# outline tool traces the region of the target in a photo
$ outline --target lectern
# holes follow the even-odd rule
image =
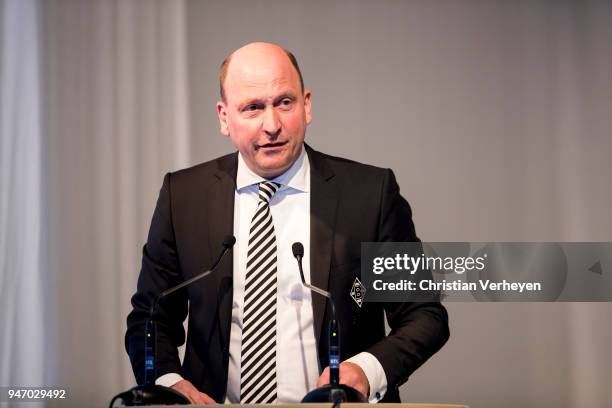
[[[207,405],[191,405],[191,407],[210,408],[330,408],[334,405],[331,403],[300,403],[298,404],[247,404],[243,405],[237,404],[223,405],[225,404]],[[427,403],[380,403],[375,406],[381,408],[469,408],[468,405],[447,404]],[[338,405],[342,408],[371,408],[373,404],[365,403],[342,403]],[[169,408],[173,406],[159,405],[157,406],[150,406],[150,408]]]

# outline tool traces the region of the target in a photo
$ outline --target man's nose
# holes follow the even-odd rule
[[[279,136],[281,129],[281,122],[278,113],[275,108],[267,108],[264,114],[263,123],[263,129],[270,138],[275,139]]]

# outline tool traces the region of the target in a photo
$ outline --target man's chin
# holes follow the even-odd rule
[[[292,163],[282,162],[284,163],[260,163],[259,168],[260,170],[259,175],[268,179],[274,178],[282,174],[289,169]]]

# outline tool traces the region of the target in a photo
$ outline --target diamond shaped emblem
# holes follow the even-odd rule
[[[362,305],[365,292],[366,289],[357,277],[356,277],[351,289],[350,294],[353,299],[360,308],[361,308]]]

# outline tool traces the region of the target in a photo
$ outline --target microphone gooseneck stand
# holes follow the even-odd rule
[[[171,388],[158,385],[155,384],[156,376],[156,326],[154,318],[160,300],[169,295],[211,274],[216,268],[226,253],[232,248],[236,241],[234,236],[228,235],[223,240],[222,245],[222,249],[211,268],[181,283],[162,292],[156,297],[151,305],[149,312],[149,317],[145,326],[145,351],[144,384],[132,388],[115,396],[111,401],[109,407],[112,407],[115,400],[122,399],[123,405],[130,406],[159,405],[185,405],[190,404],[189,398]]]
[[[307,393],[301,401],[306,403],[325,402],[333,402],[335,406],[343,402],[358,402],[365,403],[367,401],[364,395],[355,389],[345,384],[340,384],[339,379],[340,350],[339,329],[334,302],[329,292],[309,284],[305,281],[302,264],[302,259],[304,255],[304,250],[303,245],[299,242],[295,242],[292,246],[292,252],[297,261],[302,284],[313,292],[325,297],[329,300],[331,305],[332,317],[329,323],[328,336],[328,348],[329,365],[330,383]]]

